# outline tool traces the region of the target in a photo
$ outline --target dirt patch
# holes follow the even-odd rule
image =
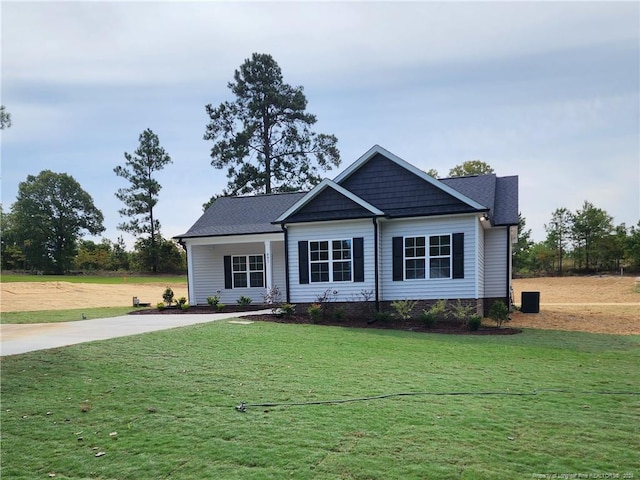
[[[162,294],[167,285],[158,283],[152,284],[111,285],[81,283],[58,282],[12,282],[0,284],[0,312],[33,311],[122,306],[132,306],[132,297],[137,296],[141,302],[155,304],[162,301]],[[168,284],[173,289],[176,299],[187,295],[187,289],[186,284]]]
[[[569,277],[522,279],[514,280],[514,302],[519,305],[522,291],[540,291],[540,314],[514,313],[509,328],[533,328],[580,331],[628,335],[640,333],[640,283],[636,283],[635,277],[604,276]],[[162,284],[105,285],[95,284],[81,284],[65,282],[35,282],[31,283],[1,283],[0,312],[27,311],[119,306],[131,305],[133,296],[153,305],[162,300],[162,294],[166,285]],[[174,291],[176,298],[187,296],[186,284],[169,284]],[[192,306],[188,313],[196,313]],[[487,327],[490,322],[486,320]]]

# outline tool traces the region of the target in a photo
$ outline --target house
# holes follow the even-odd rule
[[[494,174],[437,180],[376,144],[333,180],[326,179],[308,192],[219,198],[186,233],[176,237],[187,250],[189,301],[192,305],[205,304],[209,296],[218,295],[223,303],[235,303],[240,296],[247,296],[262,304],[265,293],[277,285],[287,302],[297,304],[311,303],[329,289],[337,302],[348,302],[365,297],[383,307],[393,300],[416,299],[426,305],[439,299],[459,299],[483,312],[495,298],[508,302],[512,270],[512,245],[516,238],[518,219],[518,176],[498,177]]]

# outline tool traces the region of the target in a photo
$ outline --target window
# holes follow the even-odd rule
[[[451,236],[449,235],[429,236],[429,278],[451,278]]]
[[[426,261],[425,257],[426,253],[425,242],[425,237],[407,237],[405,240],[404,253],[405,251],[405,279],[425,279],[425,267]]]
[[[232,268],[233,288],[260,287],[264,287],[264,259],[263,255],[249,255],[245,256],[232,256]]]
[[[346,240],[318,241],[309,241],[309,248],[310,281],[313,283],[335,281],[333,282],[351,281],[352,277],[352,242],[350,238]]]

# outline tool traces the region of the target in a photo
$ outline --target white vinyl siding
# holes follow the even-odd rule
[[[406,219],[388,220],[381,222],[380,236],[381,244],[381,276],[380,280],[381,292],[381,300],[388,301],[403,299],[437,299],[476,298],[477,266],[478,258],[476,248],[477,235],[476,230],[477,215],[461,215],[453,217],[425,217]],[[455,233],[464,233],[464,278],[460,279],[444,278],[428,278],[405,281],[393,281],[392,250],[392,237],[413,237],[426,236],[428,250],[428,237],[436,235],[450,235]]]
[[[485,240],[484,247],[485,265],[484,269],[485,275],[484,295],[486,298],[507,297],[507,249],[508,229],[505,227],[496,227],[485,231]]]
[[[353,300],[364,290],[374,291],[374,267],[373,224],[371,220],[351,220],[317,223],[293,224],[287,226],[288,233],[289,251],[290,299],[292,303],[301,302],[313,302],[325,291],[330,288],[338,292],[336,300],[343,302]],[[307,284],[300,284],[298,272],[299,270],[298,241],[315,242],[326,241],[330,243],[336,240],[352,239],[363,237],[365,282],[353,282],[353,269],[351,275],[352,281],[328,282],[311,282]]]

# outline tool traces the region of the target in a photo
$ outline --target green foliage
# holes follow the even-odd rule
[[[374,321],[387,322],[391,320],[392,319],[392,315],[390,312],[386,311],[376,311],[374,315]]]
[[[526,229],[526,218],[519,212],[518,219],[518,230],[517,241],[513,246],[513,269],[518,272],[526,269],[530,250],[534,243],[531,239],[532,229]]]
[[[182,273],[186,271],[186,255],[183,249],[173,240],[167,240],[158,235],[155,236],[155,249],[151,238],[139,238],[134,245],[134,251],[131,256],[132,260],[131,268],[141,272],[153,272],[155,263],[155,273]]]
[[[11,230],[8,236],[12,245],[22,251],[25,267],[47,273],[61,274],[72,269],[78,241],[85,233],[96,235],[104,231],[102,212],[96,208],[91,197],[71,175],[44,170],[37,176],[29,175],[25,181],[19,184],[17,200],[13,205],[9,223]],[[3,242],[6,235],[3,231]]]
[[[118,229],[137,235],[148,235],[151,260],[151,271],[155,273],[158,269],[158,259],[160,255],[158,249],[159,243],[160,222],[154,216],[154,208],[158,201],[158,196],[161,186],[158,181],[153,178],[153,174],[172,162],[171,158],[160,145],[158,137],[152,130],[146,129],[139,137],[140,144],[133,154],[125,153],[125,167],[119,166],[114,168],[115,174],[129,182],[130,186],[126,188],[119,188],[115,196],[124,203],[125,207],[119,210],[119,214],[128,220],[118,225]]]
[[[211,296],[207,297],[207,304],[214,307],[218,305],[220,300],[218,295],[214,295],[216,296]]]
[[[11,114],[7,111],[5,106],[4,105],[0,105],[0,130],[3,130],[7,128],[11,127],[12,123],[11,118]]]
[[[482,175],[494,173],[493,168],[488,164],[482,161],[478,160],[469,160],[471,161],[466,161],[461,164],[456,166],[449,171],[449,177],[456,177],[476,175]]]
[[[252,303],[252,299],[249,297],[242,295],[244,296],[240,296],[237,300],[237,304],[241,306],[247,306],[251,304]]]
[[[470,316],[467,322],[467,326],[470,331],[475,331],[479,330],[480,327],[482,322],[482,317],[478,315],[473,315],[471,316]]]
[[[462,324],[466,325],[470,317],[473,313],[475,311],[475,307],[471,305],[464,305],[461,300],[462,299],[457,299],[456,303],[452,304],[450,308],[450,316],[461,322]]]
[[[221,303],[217,303],[216,305],[216,309],[218,312],[222,312],[226,306],[225,304]]]
[[[295,305],[287,303],[282,305],[278,309],[277,313],[282,315],[286,317],[293,315],[295,313],[296,305]]]
[[[506,304],[501,300],[497,300],[491,305],[488,316],[495,321],[498,327],[501,327],[505,323],[510,321],[509,310]]]
[[[574,253],[580,265],[584,265],[585,271],[590,271],[594,265],[593,260],[598,260],[598,252],[602,245],[603,239],[613,231],[612,217],[607,214],[604,210],[597,208],[589,202],[585,201],[582,208],[578,210],[573,218],[572,231],[572,237],[574,245]]]
[[[170,306],[173,304],[174,300],[174,293],[172,289],[168,286],[167,286],[163,293],[162,297],[166,305]]]
[[[307,308],[307,313],[311,319],[313,323],[316,323],[321,319],[322,315],[322,305],[318,303],[314,303]]]
[[[184,297],[180,297],[177,301],[177,304],[181,306],[185,305],[187,302],[187,298],[183,296]]]
[[[205,107],[210,120],[203,138],[214,142],[211,150],[212,166],[218,169],[227,168],[229,181],[225,194],[269,193],[277,191],[294,191],[308,189],[321,181],[318,170],[326,171],[341,164],[336,136],[312,133],[309,128],[316,123],[316,116],[306,112],[307,102],[302,86],[293,87],[283,82],[281,69],[271,55],[254,53],[251,58],[246,60],[234,74],[234,81],[227,84],[236,100],[224,102],[215,108],[210,104]]]
[[[182,311],[187,311],[189,308],[190,307],[189,304],[185,302],[186,303],[179,303],[179,306]]]
[[[156,305],[157,309],[160,310],[164,310],[166,306],[164,302],[158,302]]]
[[[428,309],[423,310],[420,317],[424,323],[427,328],[431,327],[439,320],[444,320],[447,315],[447,302],[445,299],[441,299],[436,302]]]
[[[396,311],[397,315],[404,321],[410,320],[412,316],[412,312],[414,308],[418,301],[405,299],[403,300],[397,300],[392,302],[391,305]]]

